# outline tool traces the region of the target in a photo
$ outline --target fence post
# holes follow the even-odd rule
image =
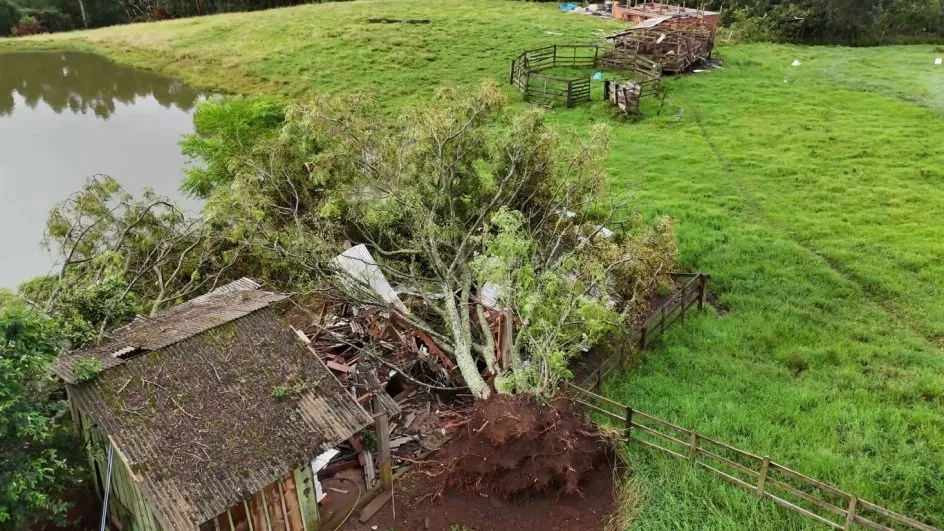
[[[569,109],[572,105],[572,82],[568,81],[567,85],[566,106]]]
[[[597,377],[595,387],[596,391],[599,393],[601,389],[602,384],[603,372],[603,365],[602,365],[598,368],[597,373]]]
[[[704,307],[706,292],[706,283],[707,277],[703,274],[699,274],[699,311],[703,311]]]
[[[641,334],[639,344],[639,350],[644,350],[646,346],[648,325],[648,322],[646,322],[641,329]]]
[[[604,80],[604,86],[603,84],[604,94],[604,101],[609,101],[610,84],[610,80]]]
[[[632,425],[633,409],[630,407],[626,407],[626,411],[625,430],[627,440],[630,438]]]
[[[514,76],[515,70],[516,60],[512,60],[511,65],[509,78],[509,82],[510,84],[514,84]]]
[[[681,323],[684,323],[685,318],[686,304],[686,298],[687,282],[682,285],[680,297],[680,304],[681,302],[680,311],[680,316],[679,318]]]
[[[698,442],[698,434],[694,430],[690,431],[689,450],[689,459],[694,460],[697,454],[698,446],[697,448]]]
[[[851,495],[850,503],[849,504],[846,517],[845,522],[843,529],[846,530],[852,529],[852,526],[855,520],[858,501],[857,495]]]
[[[664,335],[665,331],[665,326],[666,316],[665,305],[663,305],[661,310],[660,329],[660,336]]]
[[[768,473],[769,466],[770,462],[770,458],[764,455],[759,474],[759,478],[756,490],[758,497],[762,498],[764,494],[765,490],[765,485]]]
[[[556,67],[557,65],[557,46],[555,43],[553,46],[553,52],[552,65]]]

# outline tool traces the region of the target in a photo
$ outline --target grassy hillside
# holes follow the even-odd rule
[[[628,196],[649,217],[669,214],[676,219],[683,269],[709,272],[724,315],[705,314],[674,330],[632,370],[609,380],[607,393],[647,411],[737,445],[936,525],[944,525],[944,128],[944,68],[932,64],[944,51],[930,46],[849,49],[759,45],[721,46],[726,68],[669,80],[670,93],[660,117],[649,102],[645,120],[626,124],[602,103],[551,112],[551,121],[578,133],[592,121],[608,121],[615,131],[610,164],[614,194]],[[393,0],[331,4],[113,28],[0,43],[0,50],[33,47],[92,49],[122,62],[168,72],[209,90],[299,95],[319,90],[367,90],[391,107],[424,99],[442,82],[470,84],[486,76],[504,80],[510,59],[522,49],[552,42],[587,42],[616,26],[610,22],[558,13],[554,6],[497,0],[449,2]],[[772,529],[813,527],[809,523],[676,462],[634,450],[634,467],[644,481],[648,501],[638,523],[641,529]],[[429,25],[368,24],[367,17],[430,19]]]

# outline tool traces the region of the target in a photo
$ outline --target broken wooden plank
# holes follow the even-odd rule
[[[392,497],[392,491],[384,491],[375,498],[363,508],[359,516],[359,520],[361,523],[365,523],[369,521],[385,504],[389,502]]]
[[[333,361],[328,361],[326,364],[329,368],[341,372],[346,373],[350,373],[354,371],[354,370],[351,366]]]
[[[302,341],[306,344],[311,344],[312,342],[311,340],[302,330],[293,328],[292,326],[292,329],[296,334],[299,338]]]
[[[402,445],[413,441],[416,438],[413,436],[405,436],[392,439],[389,444],[391,448],[395,449]]]

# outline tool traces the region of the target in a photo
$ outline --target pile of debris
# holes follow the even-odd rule
[[[384,414],[386,427],[379,423],[323,454],[318,460],[316,489],[328,523],[344,517],[359,501],[347,495],[367,491],[379,485],[381,461],[377,429],[387,429],[392,473],[442,447],[448,440],[448,413],[462,397],[461,379],[455,364],[428,334],[408,324],[396,314],[373,307],[326,300],[314,311],[301,308],[286,315],[296,335],[321,359],[351,396],[376,418]],[[341,484],[333,486],[338,478],[359,484],[357,490]]]

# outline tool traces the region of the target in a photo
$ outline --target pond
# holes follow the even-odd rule
[[[176,80],[148,72],[119,66],[99,56],[81,53],[37,52],[0,53],[0,227],[3,249],[0,255],[0,288],[15,288],[18,283],[50,271],[54,259],[39,245],[49,210],[79,188],[85,179],[98,173],[114,176],[129,192],[137,194],[147,187],[178,200],[182,199],[178,188],[187,159],[180,152],[178,144],[183,135],[192,131],[192,111],[202,97],[198,91]],[[198,207],[197,202],[183,200],[182,205],[192,210]]]

